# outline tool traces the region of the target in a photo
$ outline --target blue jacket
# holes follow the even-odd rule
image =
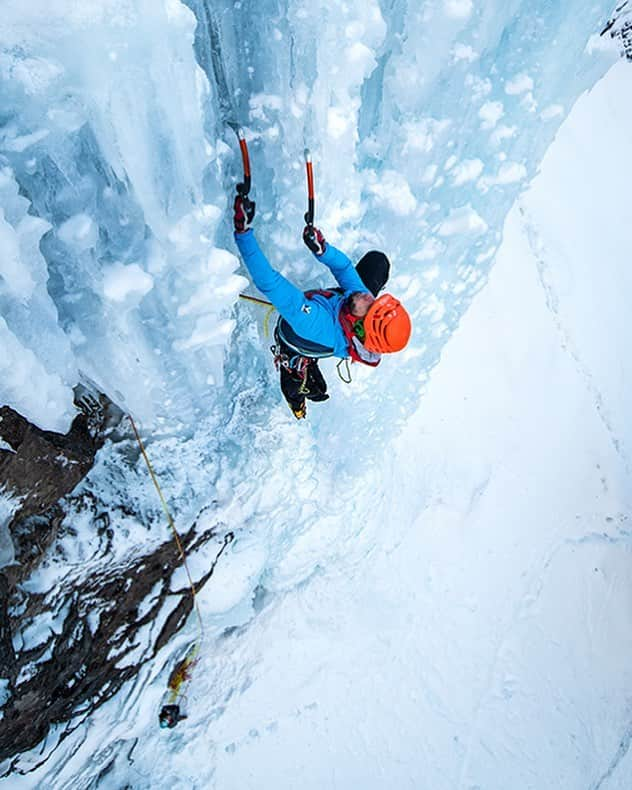
[[[347,341],[338,317],[342,302],[353,292],[369,292],[356,271],[350,259],[343,253],[328,243],[324,253],[315,259],[328,267],[343,290],[343,295],[335,294],[330,298],[316,294],[309,300],[303,292],[273,268],[259,247],[252,230],[242,233],[235,233],[235,239],[244,262],[249,271],[256,286],[269,300],[300,337],[333,349],[334,356],[344,358],[349,356]]]

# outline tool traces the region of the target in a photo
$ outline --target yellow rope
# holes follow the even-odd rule
[[[270,336],[270,332],[269,325],[270,319],[276,308],[268,301],[255,297],[244,294],[239,294],[240,298],[268,308],[264,317],[263,328],[264,334],[266,338]]]
[[[186,555],[174,522],[152,466],[135,423],[131,415],[127,415],[132,427],[137,441],[151,477],[160,499],[165,515],[170,526],[182,560],[188,579],[192,595],[193,603],[196,611],[200,632],[200,636],[196,645],[194,645],[196,656],[199,651],[199,646],[204,632],[202,619],[197,600],[195,586],[188,565]]]
[[[274,306],[271,306],[266,312],[264,319],[263,326],[264,335],[267,339],[270,335],[269,325],[270,319],[275,310]]]

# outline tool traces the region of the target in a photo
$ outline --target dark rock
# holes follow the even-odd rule
[[[0,572],[0,678],[8,678],[14,675],[16,662],[12,641],[8,615],[8,592],[9,588],[7,578]]]
[[[14,515],[13,522],[26,517],[44,513],[60,499],[72,491],[92,467],[95,455],[102,443],[100,435],[92,435],[88,428],[88,417],[82,413],[75,418],[69,432],[65,435],[41,430],[8,406],[1,406],[0,411],[0,437],[12,447],[14,452],[0,450],[0,488],[22,500],[19,511]]]
[[[194,606],[190,588],[171,590],[173,576],[183,563],[177,545],[166,531],[164,542],[115,563],[117,534],[113,525],[129,519],[146,520],[132,513],[126,501],[117,506],[103,504],[89,483],[77,492],[76,488],[90,470],[106,435],[115,447],[122,438],[120,457],[122,465],[138,461],[127,422],[120,420],[122,413],[102,399],[86,398],[81,401],[85,413],[79,414],[66,436],[40,430],[7,406],[0,409],[0,436],[14,451],[0,451],[0,485],[23,501],[10,522],[16,562],[0,570],[0,677],[8,680],[8,697],[1,702],[0,753],[0,776],[33,769],[28,759],[22,766],[20,755],[37,746],[50,732],[52,724],[60,724],[39,762],[46,761],[59,742],[84,722],[91,712],[113,696],[183,627]],[[98,542],[98,553],[85,565],[72,563],[48,590],[23,585],[45,558],[54,556],[63,569],[63,541],[74,534],[72,513],[90,523]],[[210,526],[205,516],[201,531],[195,522],[180,537],[186,553],[216,542],[215,560],[194,585],[198,591],[206,584],[233,536],[219,524]],[[39,636],[37,643],[24,643],[21,637],[32,624]],[[37,631],[37,617],[44,616],[44,634]]]
[[[185,623],[194,606],[190,588],[175,592],[170,591],[172,577],[182,562],[175,542],[168,540],[154,551],[127,564],[73,584],[64,590],[53,591],[17,619],[7,618],[14,629],[34,612],[54,609],[58,599],[70,604],[59,635],[50,642],[51,657],[43,662],[34,651],[24,651],[14,656],[11,677],[11,696],[2,709],[4,725],[0,730],[0,760],[7,760],[36,746],[54,723],[70,722],[65,731],[69,733],[94,710],[117,693],[125,682],[133,677]],[[218,549],[216,558],[202,578],[194,581],[196,589],[200,590],[210,578],[220,556],[233,539],[232,533],[221,534],[218,525],[198,534],[194,526],[181,538],[185,551],[217,539]],[[165,624],[150,641],[139,633],[142,627],[159,619]],[[141,615],[140,605],[145,602]]]

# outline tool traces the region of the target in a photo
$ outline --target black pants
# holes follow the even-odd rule
[[[281,389],[292,411],[300,410],[306,399],[316,402],[324,401],[329,398],[326,382],[318,365],[318,359],[298,356],[295,351],[280,342],[279,349],[281,357],[280,370],[280,379]]]

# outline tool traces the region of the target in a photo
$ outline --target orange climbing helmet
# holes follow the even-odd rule
[[[369,351],[382,354],[400,351],[406,346],[410,338],[412,327],[410,316],[401,303],[390,294],[383,294],[376,299],[369,308],[363,322],[365,334],[363,345]]]

